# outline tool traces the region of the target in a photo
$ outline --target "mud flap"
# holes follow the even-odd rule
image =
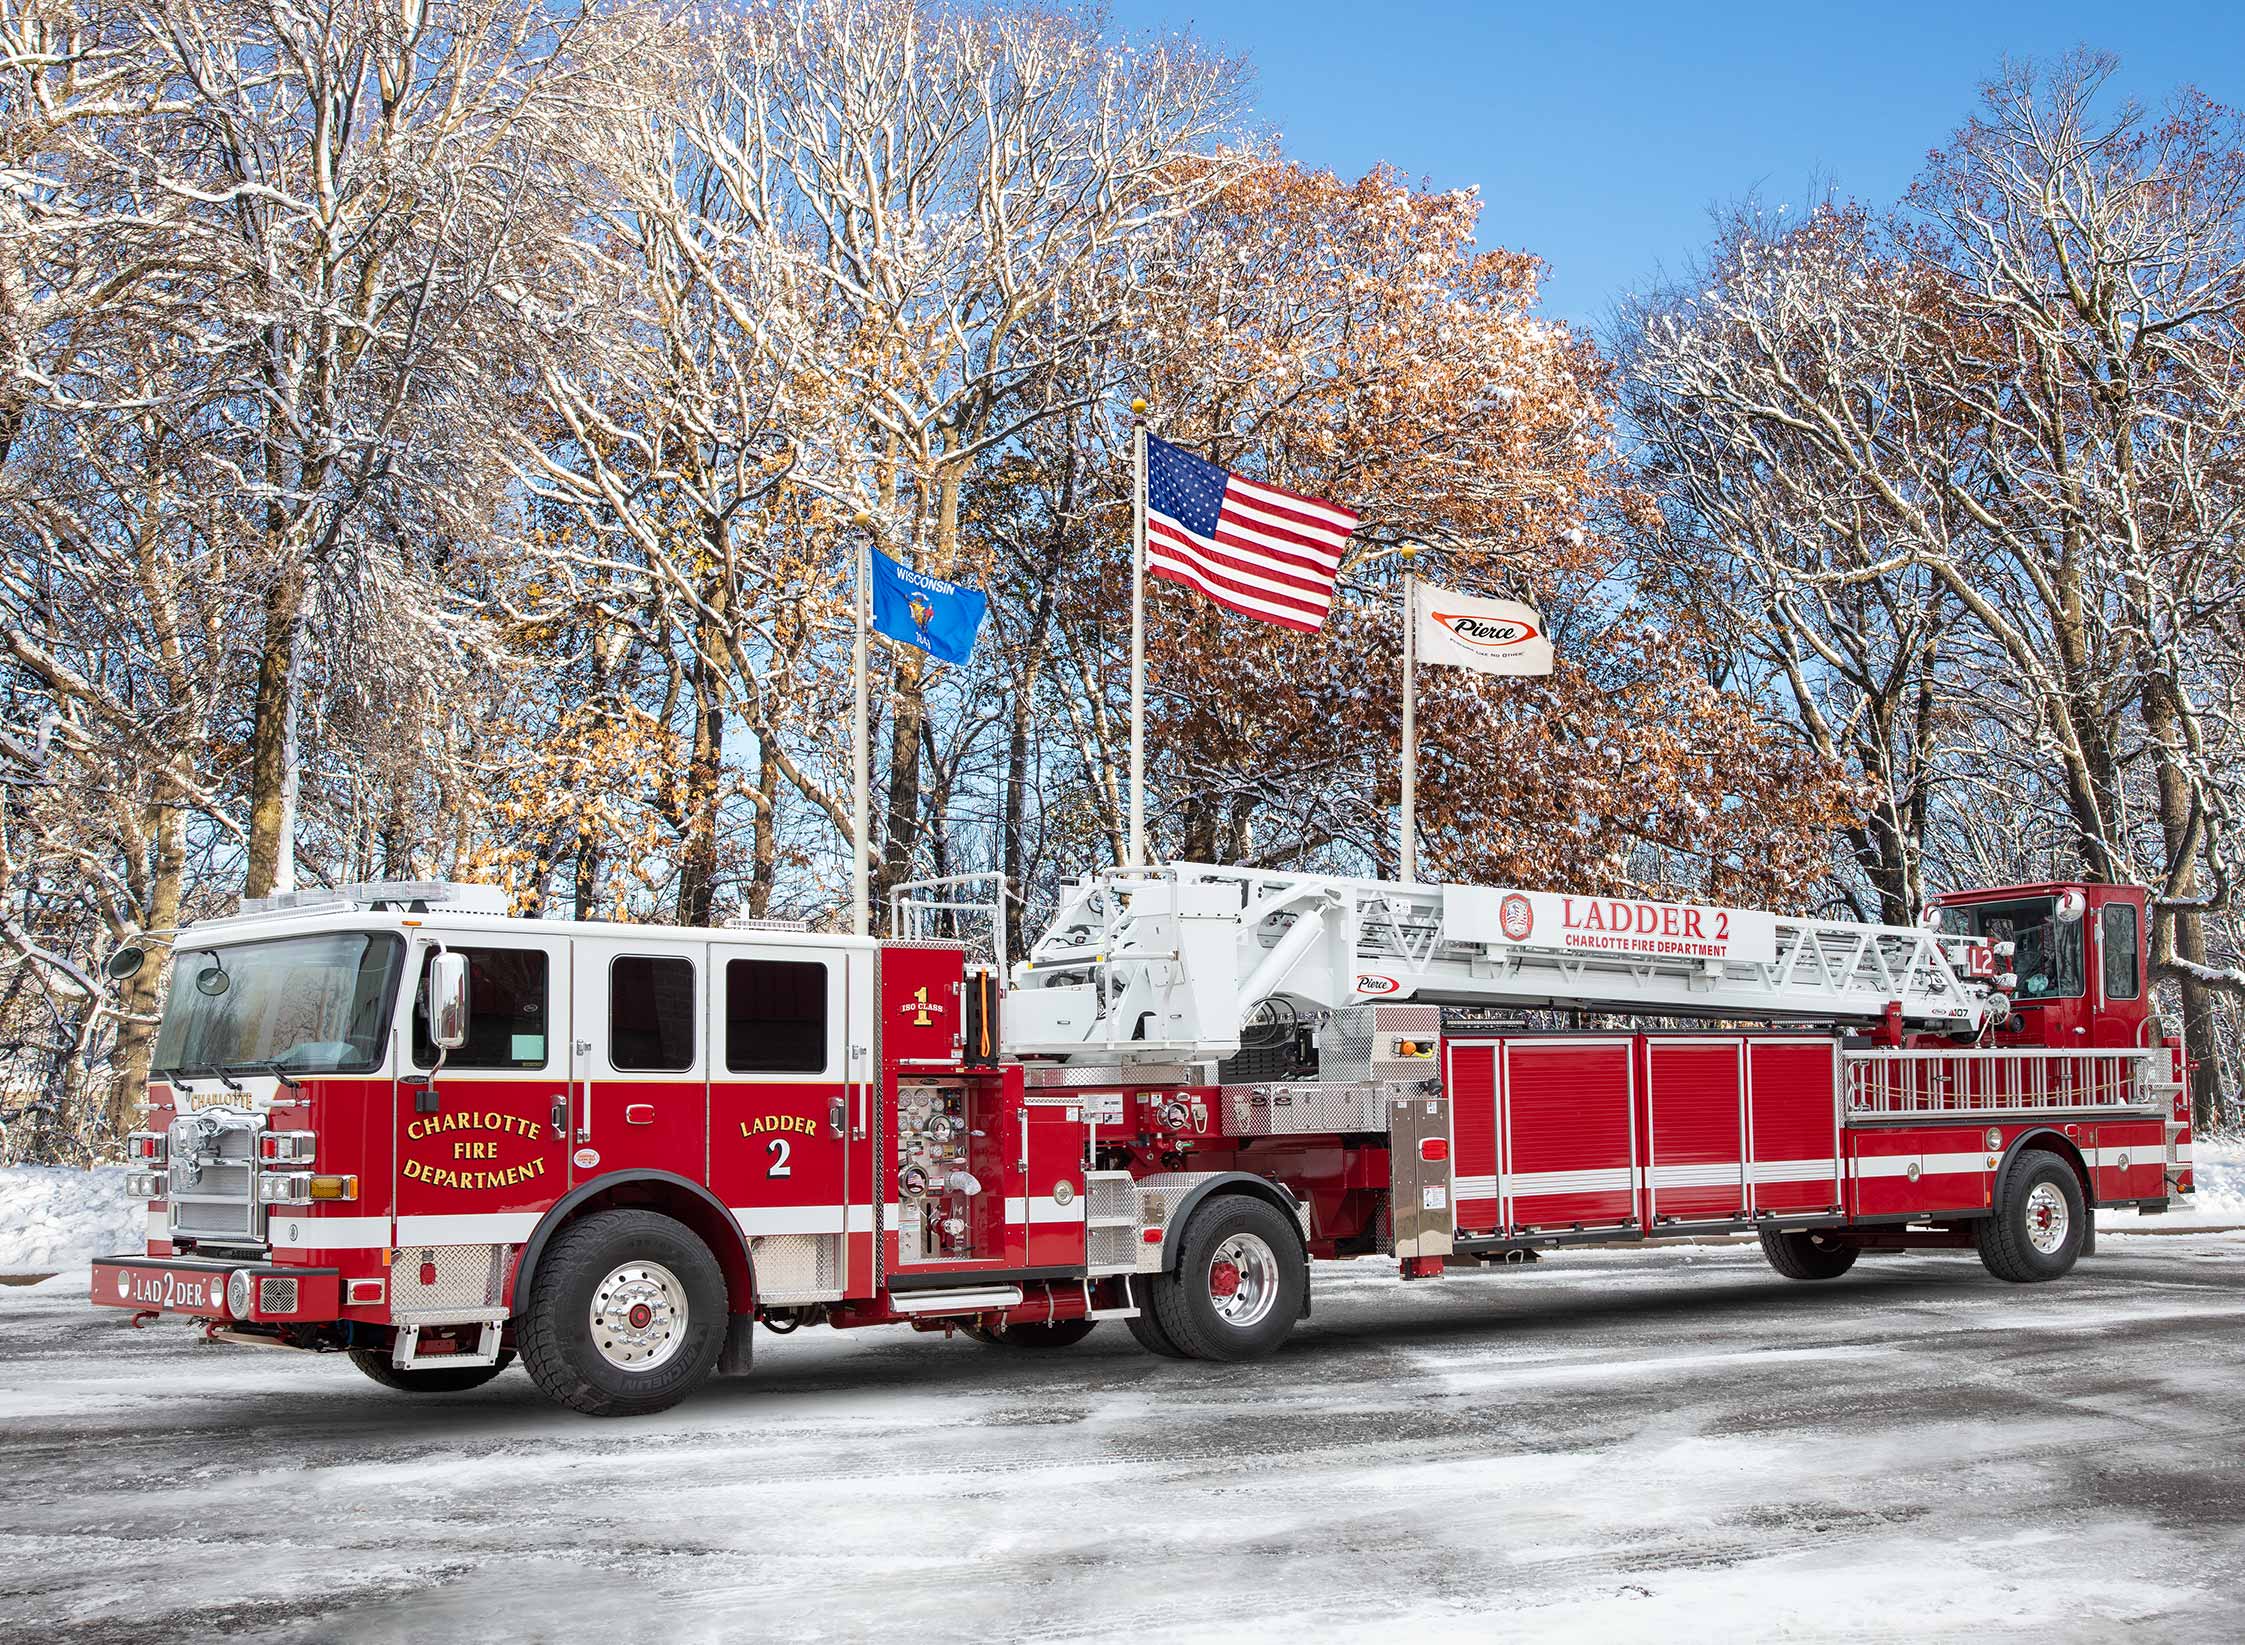
[[[718,1375],[746,1375],[751,1369],[755,1321],[755,1316],[751,1313],[729,1315],[726,1337],[715,1368]]]

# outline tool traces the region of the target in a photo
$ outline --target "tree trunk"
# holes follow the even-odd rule
[[[2165,890],[2170,897],[2187,900],[2198,894],[2197,856],[2200,840],[2188,779],[2172,755],[2181,730],[2172,680],[2153,672],[2145,678],[2143,713],[2155,770],[2159,812],[2168,866]],[[2193,1129],[2209,1130],[2224,1117],[2226,1106],[2216,996],[2186,973],[2176,978],[2186,1055],[2196,1066],[2192,1078]],[[2150,948],[2155,963],[2169,955],[2186,965],[2205,966],[2207,953],[2203,914],[2191,909],[2155,910]]]
[[[112,1060],[112,1073],[106,1109],[106,1133],[115,1138],[136,1127],[144,1111],[145,1089],[161,1000],[161,983],[166,967],[152,955],[120,991],[125,1018],[121,1021]],[[158,802],[151,805],[151,833],[155,843],[144,930],[168,933],[179,925],[187,854],[185,816],[179,807]]]
[[[290,563],[267,591],[251,728],[250,827],[244,897],[269,896],[281,882],[294,844],[288,837],[291,819],[293,697],[297,681],[295,662],[307,589],[302,566]]]
[[[752,918],[768,918],[776,880],[778,849],[777,813],[781,775],[779,761],[771,756],[760,737],[746,913]]]

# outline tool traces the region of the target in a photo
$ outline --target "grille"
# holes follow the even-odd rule
[[[477,1245],[405,1248],[398,1251],[392,1267],[392,1306],[396,1315],[412,1314],[434,1320],[442,1317],[437,1311],[453,1309],[475,1312],[499,1306],[503,1281],[505,1246]]]
[[[258,1168],[254,1155],[258,1130],[252,1123],[224,1123],[205,1116],[189,1116],[174,1122],[169,1139],[170,1166],[167,1186],[173,1236],[221,1242],[263,1243],[266,1209],[255,1200]]]
[[[297,1310],[299,1281],[294,1278],[261,1277],[259,1283],[257,1308],[261,1314],[291,1314]]]
[[[759,1302],[784,1303],[829,1299],[840,1294],[840,1236],[829,1234],[781,1234],[755,1237],[751,1243],[756,1295]]]

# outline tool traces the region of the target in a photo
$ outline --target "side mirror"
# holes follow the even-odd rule
[[[145,949],[129,945],[114,950],[104,964],[105,974],[112,980],[122,982],[130,979],[141,970],[147,957]]]
[[[470,1016],[469,965],[466,954],[444,952],[435,956],[431,962],[428,999],[431,1041],[444,1051],[458,1050],[468,1038]]]

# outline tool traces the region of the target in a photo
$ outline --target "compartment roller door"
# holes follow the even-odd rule
[[[1838,1047],[1833,1039],[1753,1039],[1748,1045],[1750,1135],[1753,1206],[1756,1213],[1838,1215],[1841,1206],[1839,1126]]]
[[[1737,1038],[1704,1039],[1648,1039],[1647,1048],[1648,1175],[1653,1224],[1735,1221],[1745,1215],[1745,1137],[1744,1042]]]
[[[1546,1232],[1635,1225],[1636,1132],[1634,1106],[1635,1040],[1628,1038],[1507,1040],[1503,1056],[1505,1174],[1512,1229]]]

